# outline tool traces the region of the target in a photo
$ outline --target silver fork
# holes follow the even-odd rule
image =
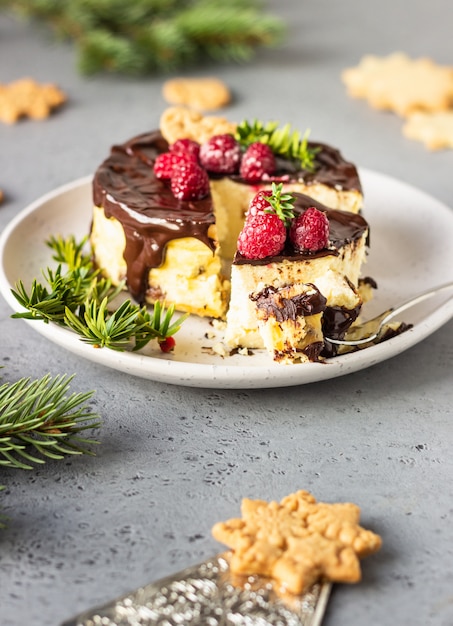
[[[378,337],[384,325],[401,313],[411,308],[432,297],[434,297],[444,292],[452,291],[450,297],[446,300],[449,301],[453,296],[453,282],[449,282],[431,289],[411,298],[396,306],[386,310],[374,318],[361,325],[367,329],[367,335],[363,336],[358,339],[336,339],[328,337],[324,337],[325,341],[335,345],[354,346],[359,346],[370,342]]]

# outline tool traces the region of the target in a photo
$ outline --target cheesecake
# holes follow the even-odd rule
[[[114,285],[123,284],[134,300],[141,304],[153,304],[159,301],[174,305],[177,310],[204,317],[225,319],[230,303],[230,287],[229,266],[235,254],[237,240],[251,198],[261,189],[268,189],[276,181],[291,191],[303,191],[336,209],[358,214],[362,205],[363,197],[358,172],[354,165],[343,158],[338,150],[323,143],[308,142],[308,147],[315,156],[313,167],[303,168],[298,160],[276,153],[274,171],[252,181],[243,177],[240,170],[229,173],[212,171],[197,164],[207,175],[207,188],[202,195],[187,198],[175,195],[175,187],[170,179],[157,175],[156,163],[162,155],[168,155],[179,140],[188,140],[188,128],[179,123],[170,137],[167,124],[162,123],[159,130],[144,133],[111,148],[110,153],[95,172],[93,180],[93,210],[90,240],[95,263]],[[208,136],[192,124],[190,136],[204,142],[216,134],[216,128],[226,128],[210,123]],[[205,129],[207,118],[199,117]],[[256,283],[249,291],[256,291]],[[187,172],[187,166],[178,169]],[[242,152],[247,150],[241,145]]]

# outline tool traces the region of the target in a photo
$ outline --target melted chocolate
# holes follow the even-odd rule
[[[301,316],[308,316],[317,314],[323,312],[326,307],[326,299],[313,284],[313,291],[310,293],[304,293],[296,295],[290,298],[286,298],[279,294],[280,288],[272,286],[267,286],[258,293],[249,295],[250,299],[256,303],[257,308],[262,311],[266,319],[272,316],[279,322],[283,322],[289,320],[295,320]]]
[[[97,170],[93,183],[93,197],[95,205],[103,207],[106,217],[114,217],[123,225],[126,241],[124,256],[127,266],[127,284],[132,297],[140,302],[144,302],[149,269],[162,264],[166,245],[173,239],[188,237],[197,238],[214,251],[215,243],[208,234],[209,228],[215,221],[210,197],[192,202],[178,200],[173,196],[168,182],[158,180],[154,174],[153,165],[157,155],[168,150],[168,144],[159,131],[153,131],[135,137],[121,145],[113,146],[110,155]],[[314,172],[299,169],[293,162],[278,157],[277,162],[278,169],[275,179],[298,180],[310,184],[318,182],[336,188],[361,191],[360,183],[355,165],[345,161],[338,150],[324,144],[309,142],[310,147],[319,149],[316,158],[316,168]],[[339,236],[343,239],[348,235],[350,230]],[[312,200],[310,206],[315,204]]]
[[[214,251],[215,245],[207,230],[215,222],[210,197],[196,202],[179,200],[173,196],[169,184],[159,180],[154,175],[153,164],[157,155],[167,150],[169,146],[158,131],[147,135],[142,135],[120,146],[114,146],[108,159],[100,166],[95,175],[93,183],[93,197],[95,205],[103,207],[106,217],[114,217],[122,224],[126,240],[124,255],[127,266],[127,284],[132,296],[139,302],[143,302],[147,286],[147,277],[149,269],[161,265],[166,245],[173,239],[188,237],[197,238]]]

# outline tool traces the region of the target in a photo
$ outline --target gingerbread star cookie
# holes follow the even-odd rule
[[[284,498],[280,503],[246,499],[242,500],[242,517],[218,523],[212,529],[213,537],[230,547],[233,551],[230,562],[231,574],[258,575],[272,578],[291,593],[298,594],[305,592],[317,581],[324,580],[335,582],[358,582],[361,577],[359,559],[377,551],[382,544],[380,536],[359,526],[360,508],[352,503],[319,503],[308,491],[299,491]]]
[[[217,78],[213,77],[204,77],[200,78],[176,78],[166,81],[163,85],[162,93],[164,98],[169,104],[176,105],[181,105],[201,111],[212,111],[226,106],[231,101],[231,95],[230,91],[224,82]]]
[[[53,109],[63,104],[66,100],[66,95],[56,86],[52,84],[41,84],[30,78],[23,78],[7,84],[0,84],[0,121],[10,124],[14,124],[22,117],[26,116],[38,120],[48,117]]]
[[[409,116],[402,130],[403,134],[408,138],[418,140],[424,143],[425,147],[431,150],[438,150],[448,148],[453,148],[453,109],[449,109],[451,110],[431,113],[417,112]]]
[[[373,108],[391,110],[401,116],[406,116],[415,111],[439,111],[448,109],[453,103],[453,67],[439,65],[427,58],[412,59],[404,53],[397,52],[385,57],[370,55],[364,56],[357,67],[349,68],[342,72],[342,79],[347,88],[349,95],[355,98],[364,98]]]

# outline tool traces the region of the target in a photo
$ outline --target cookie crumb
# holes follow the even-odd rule
[[[22,78],[7,84],[0,84],[0,121],[9,124],[13,124],[23,117],[28,117],[35,120],[41,120],[47,118],[53,109],[63,104],[66,100],[66,94],[53,84],[41,84],[30,78]]]

